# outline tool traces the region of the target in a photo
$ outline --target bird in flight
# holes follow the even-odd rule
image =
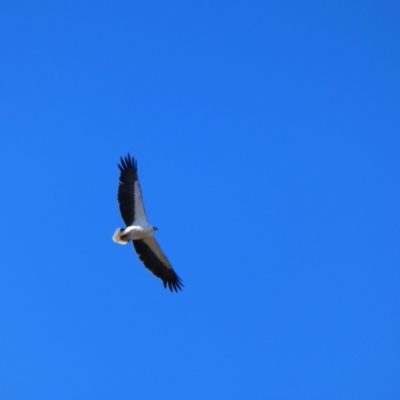
[[[121,157],[119,167],[120,172],[118,192],[117,196],[121,215],[126,227],[117,229],[113,236],[114,242],[121,244],[126,244],[131,240],[139,258],[143,263],[145,267],[151,271],[154,275],[162,280],[164,287],[168,287],[171,291],[177,291],[182,289],[183,284],[159,246],[153,235],[157,228],[149,224],[147,220],[143,204],[141,190],[138,178],[136,160],[128,154],[125,158]]]

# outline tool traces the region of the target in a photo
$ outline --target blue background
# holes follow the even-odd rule
[[[0,398],[7,399],[400,399],[400,216],[399,212],[400,96],[400,7],[397,1],[291,1],[144,1],[55,1],[19,2],[3,1],[0,6],[1,231],[0,306]],[[140,264],[131,245],[123,247],[110,240],[115,228],[122,226],[116,199],[119,157],[130,151],[136,156],[148,219],[160,229],[155,236],[186,286],[182,292],[172,294]]]

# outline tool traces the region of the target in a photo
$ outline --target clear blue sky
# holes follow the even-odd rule
[[[200,1],[63,1],[3,1],[0,6],[0,105],[1,137],[0,399],[18,399],[229,399],[400,399],[400,79],[400,5],[394,1]],[[116,199],[119,157],[129,152],[136,156],[149,221],[159,228],[156,237],[186,286],[182,292],[172,294],[140,264],[131,245],[123,247],[110,240],[114,230],[122,225]]]

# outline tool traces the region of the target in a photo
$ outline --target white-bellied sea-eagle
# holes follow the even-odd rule
[[[126,227],[117,229],[112,237],[114,241],[121,244],[126,244],[131,240],[139,258],[147,268],[157,277],[163,281],[164,287],[168,287],[171,291],[177,291],[182,289],[183,284],[159,246],[153,235],[157,228],[149,224],[147,220],[142,200],[141,190],[138,178],[136,160],[128,154],[125,158],[121,157],[121,161],[118,166],[120,171],[118,194],[117,196],[121,215]]]

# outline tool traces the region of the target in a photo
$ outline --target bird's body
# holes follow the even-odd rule
[[[182,289],[183,283],[175,272],[153,236],[154,231],[158,229],[148,223],[144,209],[139,181],[138,181],[136,161],[128,154],[126,158],[121,158],[121,164],[118,166],[120,170],[120,181],[118,191],[118,199],[121,215],[126,225],[126,229],[118,228],[113,235],[113,240],[120,244],[126,244],[130,241],[132,241],[139,258],[143,263],[152,273],[163,281],[164,287],[168,286],[171,291],[177,291]]]
[[[139,225],[133,225],[124,229],[118,228],[114,234],[113,239],[116,243],[125,244],[132,240],[137,240],[152,236],[152,233],[157,229],[149,225],[145,226]]]

